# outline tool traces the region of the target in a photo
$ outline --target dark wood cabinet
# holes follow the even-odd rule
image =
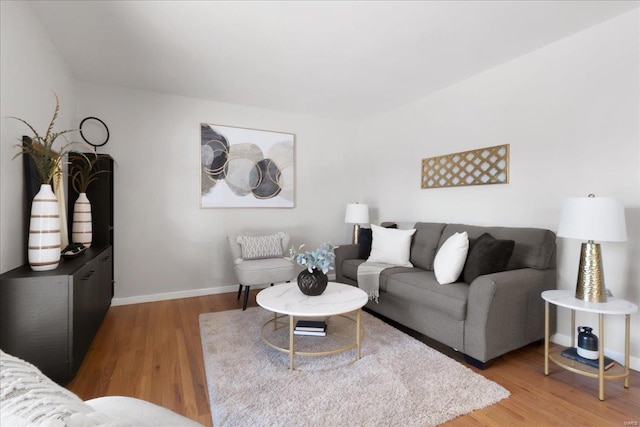
[[[63,258],[58,268],[51,271],[33,272],[27,264],[0,275],[0,347],[4,351],[31,362],[53,380],[63,385],[71,381],[81,364],[110,306],[114,291],[113,248],[114,222],[113,189],[114,161],[109,155],[99,154],[98,168],[107,172],[99,174],[98,179],[89,185],[87,195],[92,205],[92,243],[90,248],[74,258]],[[68,218],[70,235],[74,205],[78,195],[69,181],[67,193]],[[84,161],[79,153],[69,153],[69,162]]]
[[[63,386],[73,379],[111,303],[112,277],[112,246],[92,247],[74,259],[63,259],[56,270],[44,272],[35,272],[25,265],[0,275],[0,347],[4,351],[33,363],[48,376]]]

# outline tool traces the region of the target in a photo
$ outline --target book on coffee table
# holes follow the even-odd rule
[[[323,331],[326,332],[327,323],[324,321],[300,320],[296,322],[295,330],[300,331],[315,331],[319,332]]]
[[[577,349],[574,347],[564,349],[561,353],[562,356],[579,362],[590,366],[595,368],[599,368],[599,359],[588,359],[581,356],[577,354]],[[615,365],[615,361],[605,356],[604,359],[604,369],[607,370]]]
[[[305,336],[326,336],[326,330],[324,331],[313,331],[299,330],[295,330],[294,328],[294,335]]]

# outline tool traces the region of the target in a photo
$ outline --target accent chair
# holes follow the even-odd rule
[[[229,236],[228,239],[234,262],[234,269],[239,282],[238,297],[239,300],[244,286],[245,290],[243,304],[243,312],[246,308],[251,286],[273,285],[274,283],[289,282],[295,278],[296,274],[294,261],[284,256],[287,252],[290,240],[289,235],[283,232],[271,233],[258,232],[254,233],[244,233],[237,235]]]

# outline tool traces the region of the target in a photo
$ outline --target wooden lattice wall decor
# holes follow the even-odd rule
[[[501,145],[422,159],[422,171],[421,188],[433,188],[491,184],[503,184],[509,182],[509,144]]]

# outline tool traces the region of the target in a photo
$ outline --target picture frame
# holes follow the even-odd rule
[[[295,208],[295,134],[222,125],[200,123],[200,208]]]

